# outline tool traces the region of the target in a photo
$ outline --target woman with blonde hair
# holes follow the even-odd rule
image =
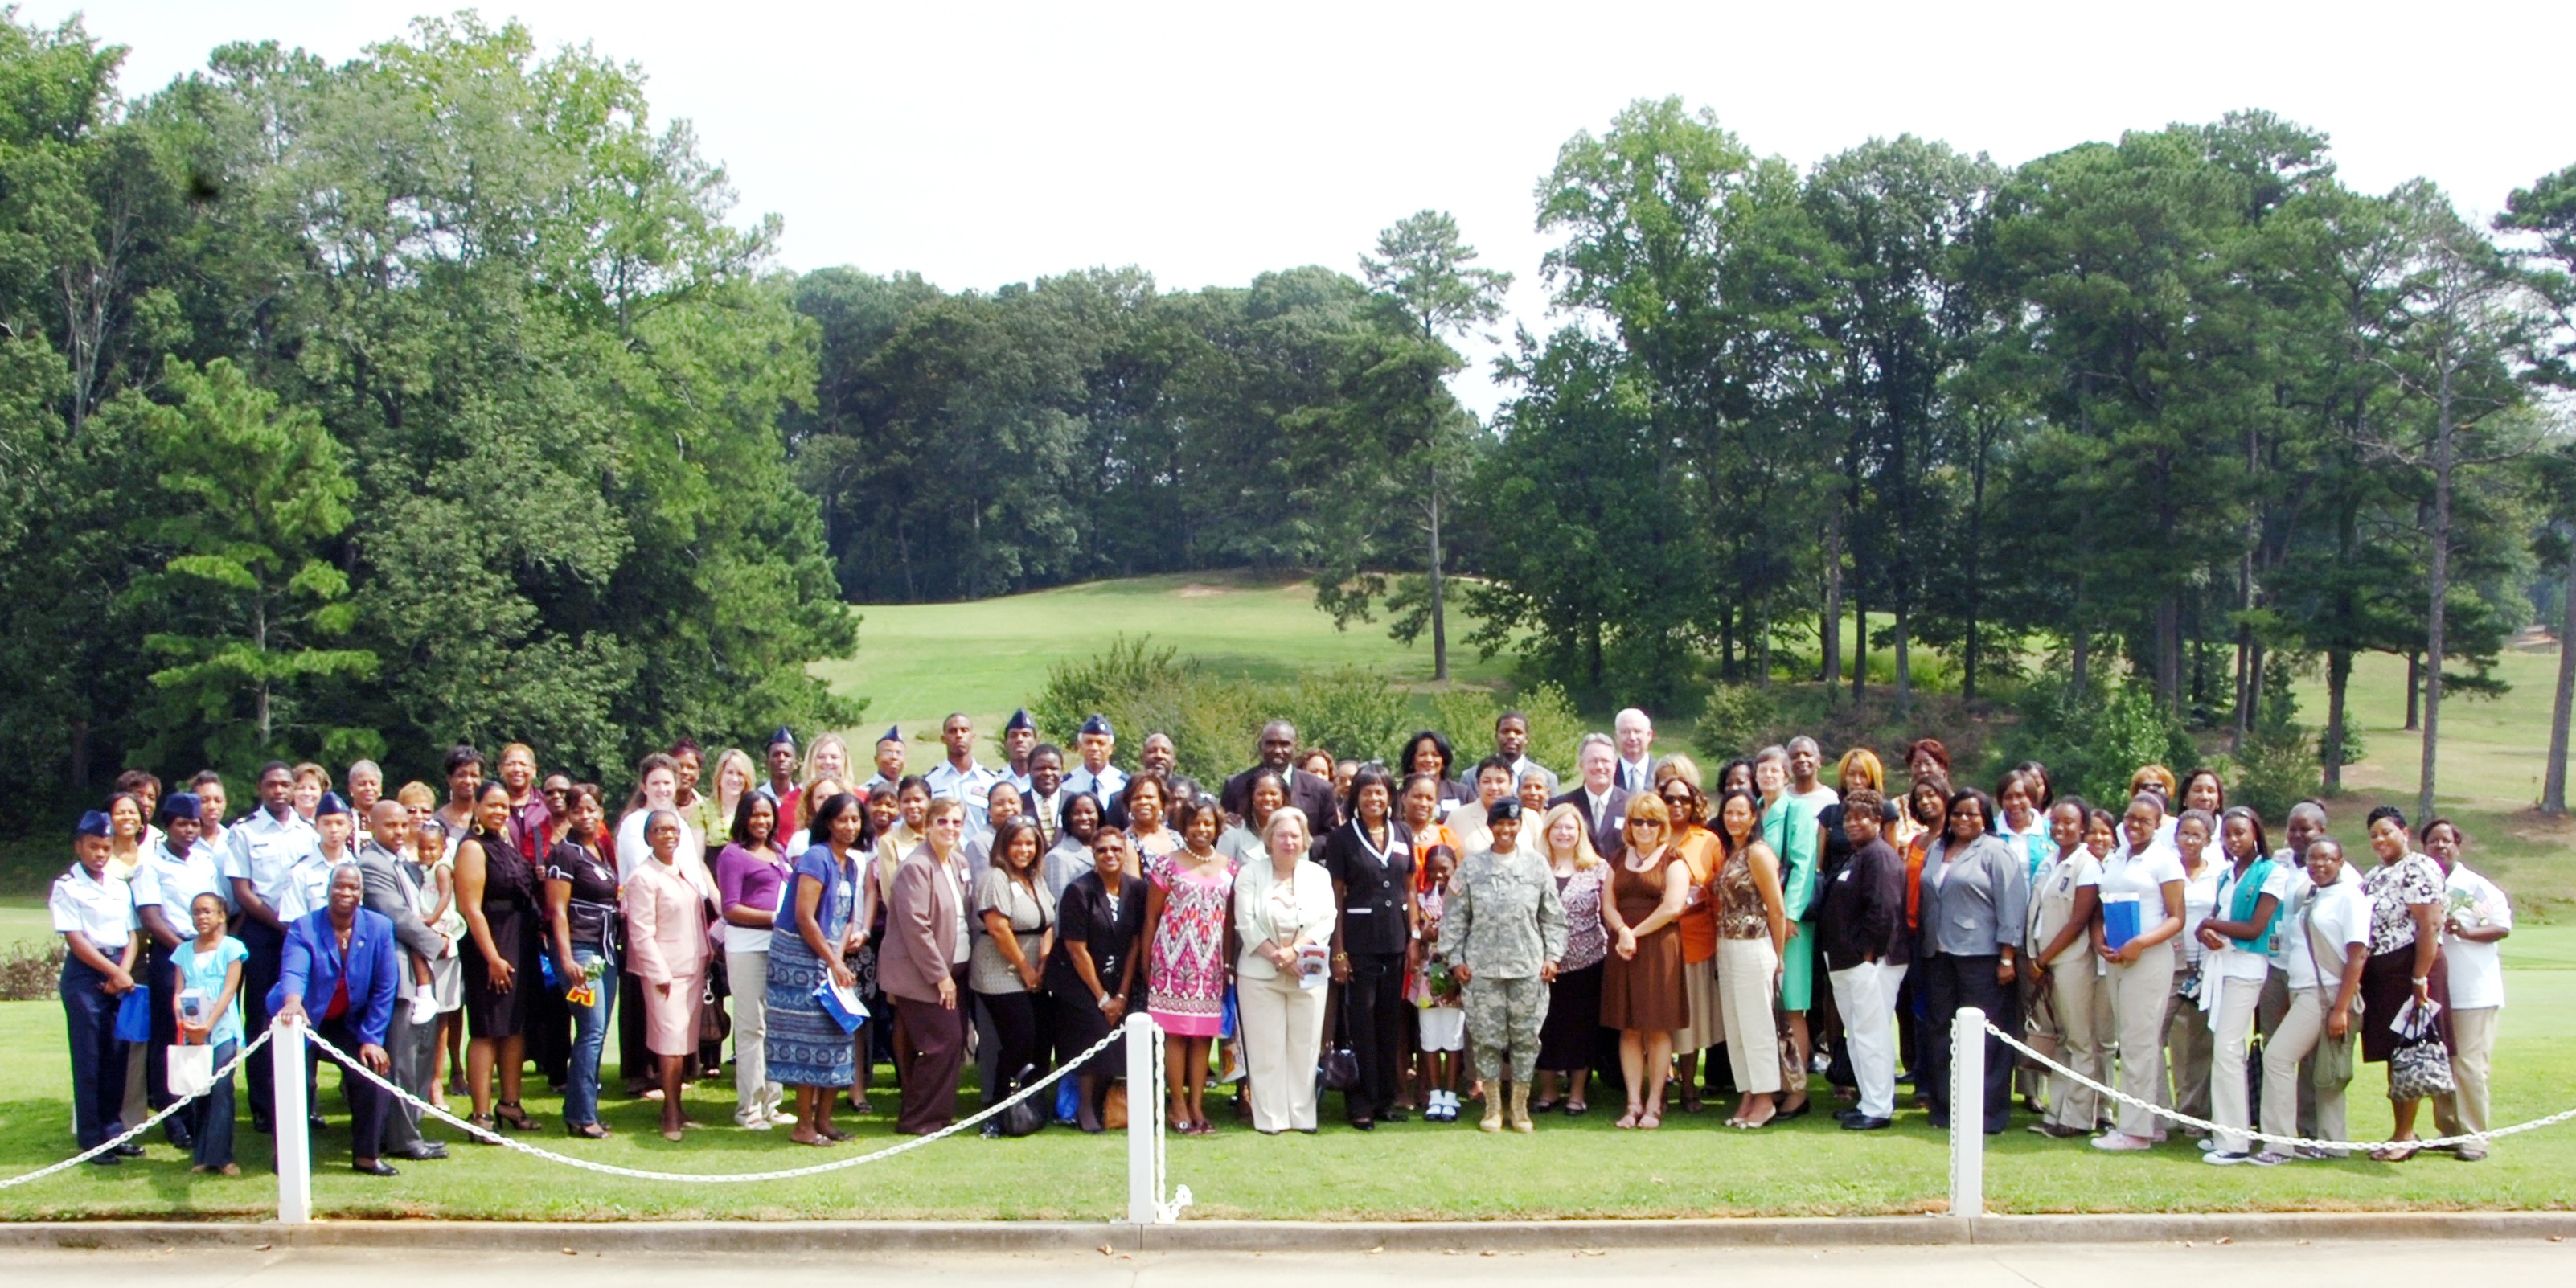
[[[742,798],[754,792],[761,781],[759,771],[746,751],[728,746],[717,755],[711,777],[686,811],[688,819],[711,848],[722,850],[722,838],[728,837],[739,815]]]
[[[1585,1085],[1594,1065],[1608,940],[1601,907],[1610,872],[1593,847],[1582,808],[1568,803],[1549,809],[1536,826],[1542,857],[1547,861],[1568,925],[1567,946],[1549,990],[1549,1008],[1541,1030],[1534,1110],[1544,1112],[1562,1105],[1568,1117],[1586,1112]],[[1569,1094],[1560,1102],[1557,1095],[1559,1078],[1564,1078]]]
[[[1268,1136],[1292,1129],[1311,1135],[1317,1128],[1316,1078],[1325,1007],[1324,966],[1338,907],[1330,878],[1322,865],[1306,860],[1312,840],[1305,813],[1293,806],[1281,806],[1270,813],[1260,833],[1262,853],[1245,860],[1235,876],[1231,898],[1240,1034],[1248,1069],[1248,1090],[1255,1129]]]
[[[1614,941],[1603,980],[1602,1023],[1620,1031],[1620,1056],[1628,1103],[1617,1127],[1650,1130],[1660,1127],[1674,1031],[1687,1023],[1681,945],[1676,922],[1686,906],[1689,868],[1676,847],[1670,811],[1661,796],[1645,792],[1630,799],[1624,818],[1626,849],[1612,869],[1612,884],[1603,904],[1604,922]]]
[[[800,778],[802,788],[809,791],[816,782],[827,777],[841,783],[849,783],[851,766],[847,745],[840,735],[827,732],[816,737],[808,748]]]

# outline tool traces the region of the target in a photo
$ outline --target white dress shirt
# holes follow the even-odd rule
[[[67,935],[78,934],[111,959],[122,952],[138,925],[130,889],[125,882],[105,877],[94,878],[77,862],[54,882],[47,902],[54,931]]]

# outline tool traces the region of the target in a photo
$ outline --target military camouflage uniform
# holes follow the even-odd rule
[[[1522,851],[1500,854],[1485,850],[1465,860],[1449,898],[1435,953],[1442,961],[1469,966],[1471,977],[1463,989],[1468,1033],[1478,1076],[1491,1084],[1501,1076],[1504,1051],[1511,1053],[1511,1079],[1525,1086],[1533,1075],[1549,993],[1540,968],[1564,956],[1569,931],[1553,877],[1544,860]]]

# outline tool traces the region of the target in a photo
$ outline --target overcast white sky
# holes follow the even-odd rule
[[[1382,226],[1425,206],[1451,210],[1489,265],[1514,272],[1513,311],[1535,330],[1547,322],[1531,193],[1562,142],[1636,98],[1675,94],[1710,108],[1754,148],[1804,165],[1870,137],[1912,132],[2015,163],[2083,141],[2258,105],[2331,134],[2346,180],[2369,190],[2428,175],[2475,211],[2576,158],[2567,69],[2576,5],[2562,0],[2452,0],[2436,6],[2167,0],[2157,3],[1833,3],[1281,4],[671,3],[660,0],[498,0],[481,11],[528,22],[542,47],[582,43],[645,68],[656,115],[693,119],[706,153],[728,165],[746,212],[782,213],[788,266],[916,270],[946,288],[986,287],[1096,265],[1141,264],[1168,290],[1241,283],[1263,270],[1316,262],[1349,271]],[[85,13],[93,35],[132,47],[123,87],[140,94],[198,66],[220,42],[268,38],[342,60],[439,4],[361,0],[27,0],[22,21]],[[1493,397],[1479,374],[1460,389],[1481,410]]]

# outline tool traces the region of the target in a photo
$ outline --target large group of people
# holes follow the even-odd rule
[[[734,1125],[822,1148],[850,1138],[836,1112],[874,1115],[877,1069],[891,1066],[896,1131],[934,1134],[957,1122],[967,1066],[986,1105],[1079,1060],[1040,1116],[1100,1132],[1119,1112],[1124,1047],[1100,1042],[1133,1013],[1167,1035],[1164,1103],[1125,1105],[1197,1136],[1231,1116],[1266,1134],[1317,1131],[1329,1095],[1355,1130],[1418,1118],[1518,1133],[1612,1095],[1617,1128],[1648,1131],[1732,1095],[1726,1127],[1759,1131],[1834,1104],[1847,1131],[1887,1129],[1909,1107],[2004,1132],[2019,1106],[2031,1131],[2112,1151],[2152,1150],[2169,1135],[2155,1105],[2218,1125],[2199,1144],[2209,1163],[2274,1165],[2305,1154],[2246,1134],[2347,1140],[2345,1093],[2358,1059],[2388,1064],[2397,1132],[2382,1161],[2410,1157],[2427,1086],[2441,1133],[2483,1133],[2509,901],[2462,861],[2469,839],[2452,821],[2370,811],[2367,860],[2350,860],[2316,801],[2279,818],[2284,848],[2211,770],[2140,766],[2124,798],[2093,803],[2054,791],[2045,765],[2014,765],[1986,791],[1959,778],[1938,739],[1902,747],[1903,791],[1872,749],[1824,750],[1802,736],[1707,771],[1685,754],[1654,755],[1652,720],[1633,708],[1580,742],[1566,779],[1529,758],[1529,721],[1506,712],[1471,766],[1444,730],[1411,737],[1392,767],[1305,745],[1285,720],[1261,730],[1251,766],[1210,789],[1176,772],[1177,745],[1157,731],[1124,769],[1111,722],[1093,715],[1062,750],[1022,711],[1002,730],[1003,763],[979,764],[972,719],[950,715],[927,773],[890,728],[859,765],[842,737],[778,731],[758,753],[683,743],[642,759],[626,797],[543,770],[534,748],[449,749],[438,782],[387,787],[378,766],[265,765],[241,818],[212,771],[174,792],[136,771],[76,827],[73,865],[53,886],[79,1142],[95,1148],[176,1096],[167,1073],[207,1046],[218,1068],[274,1018],[295,1018],[404,1091],[496,1133],[543,1129],[522,1092],[531,1073],[559,1089],[565,1133],[605,1137],[604,1094],[658,1101],[661,1135],[684,1139],[688,1089],[731,1072]],[[413,1104],[346,1074],[352,1165],[370,1175],[445,1155]],[[2120,1100],[1990,1042],[1975,1104],[1953,1104],[1947,1016],[1972,1006]],[[163,1127],[199,1170],[234,1175],[234,1088],[222,1078]],[[252,1130],[272,1131],[278,1093],[264,1059],[245,1064]],[[601,1085],[613,1027],[624,1087]],[[92,1160],[106,1166],[143,1152],[130,1140]]]

